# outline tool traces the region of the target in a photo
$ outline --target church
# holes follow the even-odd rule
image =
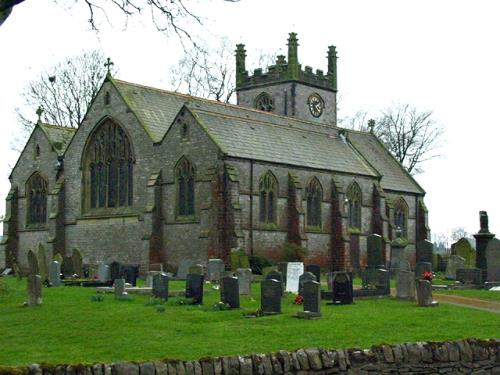
[[[275,65],[249,73],[245,67],[246,52],[243,44],[236,45],[237,106],[119,80],[108,74],[79,128],[73,129],[38,122],[10,175],[11,188],[7,198],[0,259],[7,267],[16,263],[22,268],[27,267],[27,252],[42,244],[49,254],[71,255],[74,248],[81,252],[84,264],[119,262],[140,265],[141,272],[167,267],[174,268],[183,260],[206,264],[209,258],[219,258],[228,263],[232,249],[242,249],[246,254],[281,260],[285,244],[295,244],[307,249],[306,263],[334,270],[354,270],[366,265],[367,236],[376,233],[382,237],[386,264],[390,261],[390,242],[400,236],[407,242],[405,256],[415,264],[415,243],[430,237],[423,189],[390,153],[373,133],[337,128],[337,54],[334,45],[327,48],[327,72],[299,64],[297,34],[289,33],[288,56],[278,56]]]

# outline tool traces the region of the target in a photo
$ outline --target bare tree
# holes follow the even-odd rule
[[[368,112],[361,110],[353,114],[354,115],[349,115],[344,117],[340,117],[337,121],[339,126],[349,129],[363,131],[369,131],[368,124]]]
[[[472,237],[470,235],[464,227],[456,227],[452,229],[451,234],[451,240],[454,242],[456,242],[462,238],[464,238],[468,239]]]
[[[21,127],[18,137],[14,140],[13,147],[17,149],[22,146],[34,127],[33,119],[36,109],[42,106],[43,110],[40,115],[40,120],[46,123],[75,128],[79,126],[91,102],[96,95],[102,83],[107,71],[103,54],[99,50],[85,52],[80,55],[68,58],[62,62],[41,73],[38,78],[28,83],[21,94],[23,99],[23,109],[17,108],[16,111]]]
[[[169,72],[171,88],[175,91],[182,92],[195,96],[211,99],[222,102],[229,103],[233,101],[236,86],[235,81],[235,65],[234,52],[235,44],[226,38],[221,38],[216,48],[211,48],[206,44],[196,46],[185,52],[184,57],[180,59],[176,66],[172,67]],[[256,55],[255,63],[258,66],[267,66],[275,56],[259,51]]]

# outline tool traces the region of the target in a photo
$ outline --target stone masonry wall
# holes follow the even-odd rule
[[[42,374],[129,375],[219,375],[286,374],[371,374],[390,373],[421,374],[500,374],[500,340],[487,340],[468,339],[448,342],[424,342],[374,346],[367,350],[358,349],[336,350],[328,350],[319,348],[301,349],[292,352],[280,351],[276,353],[212,358],[204,358],[197,361],[155,361],[140,363],[125,363],[81,365],[42,366],[34,364],[26,368],[0,368],[0,374],[24,373],[33,374]]]

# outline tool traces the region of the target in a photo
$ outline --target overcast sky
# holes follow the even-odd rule
[[[479,229],[478,210],[488,210],[491,232],[500,232],[500,188],[499,179],[500,133],[499,96],[500,78],[500,4],[499,0],[463,1],[401,1],[349,1],[243,0],[233,3],[216,0],[192,1],[193,11],[204,17],[204,28],[188,25],[200,37],[209,41],[221,35],[246,44],[248,52],[261,50],[286,54],[286,40],[290,31],[297,31],[299,40],[299,59],[302,64],[326,71],[326,52],[329,45],[336,45],[338,52],[338,86],[341,97],[340,118],[364,109],[375,116],[379,110],[395,102],[408,103],[422,110],[433,110],[435,119],[445,128],[441,157],[426,164],[424,173],[415,177],[427,192],[426,198],[431,231],[449,233],[453,227],[465,227],[471,234]],[[9,150],[18,125],[13,109],[21,104],[20,92],[28,81],[35,78],[44,70],[66,58],[89,49],[100,49],[113,60],[119,72],[118,78],[165,89],[169,82],[169,67],[183,55],[175,36],[168,38],[151,27],[148,17],[130,22],[125,31],[123,18],[110,12],[111,25],[101,18],[101,32],[97,34],[90,30],[87,20],[89,15],[82,1],[60,0],[27,0],[15,8],[11,16],[0,28],[0,123],[2,127],[0,174],[0,197],[3,201],[9,189],[8,175],[18,156]],[[4,214],[5,206],[1,202],[0,213]]]

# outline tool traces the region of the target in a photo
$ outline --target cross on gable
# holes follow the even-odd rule
[[[114,64],[108,56],[107,61],[104,65],[107,69],[107,73],[110,74],[110,69],[113,64],[114,66]]]
[[[41,121],[41,115],[43,114],[44,110],[42,106],[39,106],[36,111],[36,113],[38,117],[38,123],[42,122]]]

